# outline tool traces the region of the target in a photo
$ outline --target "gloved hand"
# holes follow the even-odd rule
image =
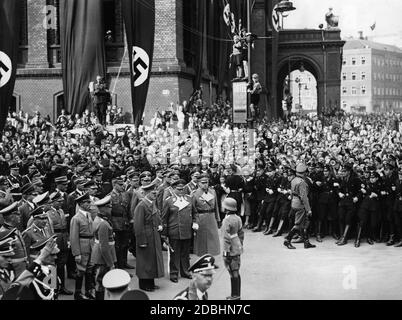
[[[199,227],[200,226],[196,223],[194,223],[192,224],[192,228],[194,231],[198,231]]]
[[[340,193],[338,194],[340,198],[344,198],[346,196],[342,193]]]
[[[357,203],[358,202],[358,198],[356,197],[354,197],[353,200],[354,203]]]
[[[74,258],[76,262],[76,263],[80,263],[81,261],[81,255],[78,255],[74,257]]]
[[[161,225],[159,225],[157,229],[158,232],[161,232],[163,230],[163,226]]]
[[[339,183],[337,183],[337,182],[332,185],[335,187],[339,187],[340,186]]]

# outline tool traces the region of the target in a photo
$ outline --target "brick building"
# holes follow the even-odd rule
[[[352,39],[346,41],[343,53],[343,58],[341,92],[342,108],[348,112],[379,112],[391,110],[402,110],[402,50],[394,46],[361,39]]]
[[[63,92],[60,47],[59,0],[21,0],[21,18],[20,50],[13,104],[12,109],[17,110],[22,109],[30,113],[36,110],[55,119],[63,106]],[[181,0],[155,0],[156,13],[155,44],[152,73],[145,112],[147,121],[159,107],[164,110],[172,102],[180,102],[189,98],[193,91],[193,81],[195,71],[193,46],[197,44],[197,36],[194,36],[194,22],[197,16],[196,2]],[[113,40],[106,45],[107,77],[114,104],[123,107],[125,111],[131,112],[131,99],[128,55],[124,53],[125,33],[120,0],[103,0],[104,18],[104,30],[112,30]],[[219,42],[213,39],[222,38],[220,24],[224,24],[220,1],[207,1],[204,22],[204,30],[210,37],[202,37],[203,44],[202,83],[204,99],[207,103],[215,100],[218,91],[217,72],[220,63],[218,52]],[[227,81],[221,93],[225,97],[227,93]],[[226,50],[230,54],[230,41]],[[45,27],[50,23],[54,28]],[[214,24],[210,21],[220,21]]]

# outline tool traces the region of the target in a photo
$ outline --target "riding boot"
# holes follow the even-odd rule
[[[79,299],[82,294],[82,291],[83,275],[79,274],[76,276],[75,283],[75,291],[74,296],[75,300],[81,300]]]
[[[302,233],[302,234],[304,241],[304,248],[306,249],[311,248],[315,248],[316,246],[310,243],[309,240],[307,230],[303,230]]]
[[[104,300],[104,291],[96,291],[95,294],[96,300]]]
[[[339,222],[340,237],[339,238],[336,242],[336,244],[338,244],[343,241],[343,233],[345,229],[344,225],[342,224],[344,223]]]
[[[358,230],[357,237],[355,241],[355,246],[356,248],[360,247],[360,241],[362,229],[362,228],[359,224]]]
[[[281,230],[284,222],[284,220],[280,220],[279,225],[277,230],[273,235],[273,237],[276,237],[281,236],[282,232]]]
[[[96,299],[92,292],[93,288],[92,270],[90,271],[85,273],[85,294],[90,300],[94,300]]]
[[[347,234],[350,226],[348,225],[346,225],[344,232],[344,233],[341,238],[337,243],[339,246],[346,245],[347,243]]]
[[[291,229],[291,230],[287,236],[285,238],[284,245],[289,249],[296,249],[291,243],[291,241],[293,237],[293,235],[298,231],[295,229]]]
[[[393,234],[391,234],[389,239],[387,243],[386,244],[387,246],[391,246],[395,244],[395,235]]]

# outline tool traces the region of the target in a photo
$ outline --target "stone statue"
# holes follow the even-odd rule
[[[325,17],[327,24],[327,29],[334,28],[338,28],[339,18],[339,16],[336,16],[333,12],[333,7],[329,8],[329,12],[326,13]]]

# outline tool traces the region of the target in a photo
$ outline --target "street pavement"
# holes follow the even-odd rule
[[[361,299],[402,299],[402,248],[388,247],[383,242],[370,246],[363,240],[360,248],[355,248],[353,240],[349,240],[347,245],[340,247],[335,244],[335,240],[331,237],[325,237],[323,243],[317,243],[314,238],[310,241],[318,247],[311,249],[304,249],[303,244],[295,244],[297,250],[290,250],[283,246],[283,237],[264,236],[261,232],[257,233],[246,231],[240,271],[242,282],[242,300],[292,300],[296,299],[309,300],[320,300],[333,299],[338,300]],[[147,293],[151,300],[170,300],[188,285],[190,280],[179,278],[179,283],[172,283],[166,273],[167,252],[164,250],[165,277],[154,281],[161,289],[151,293]],[[209,300],[224,300],[230,293],[230,278],[223,264],[221,256],[215,258],[218,266],[209,294]],[[126,270],[134,274],[129,289],[138,289],[138,280],[135,274],[135,270]],[[67,286],[69,290],[74,290],[74,280],[67,280]],[[135,258],[129,253],[129,263],[135,266]],[[73,300],[72,296],[60,296],[59,300]],[[195,261],[197,257],[192,254],[191,263]]]

